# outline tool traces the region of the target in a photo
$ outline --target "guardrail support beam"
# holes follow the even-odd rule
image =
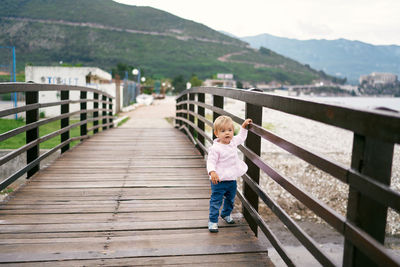
[[[93,121],[93,125],[94,127],[98,125],[99,123],[98,119],[99,113],[99,111],[97,110],[99,107],[99,94],[97,93],[93,93],[94,102],[93,103],[93,107],[95,111],[93,112],[93,116],[95,120]],[[98,133],[99,129],[97,128],[96,127],[93,131],[93,135],[94,134]]]
[[[39,109],[34,109],[32,110],[26,111],[26,124],[37,122],[39,119]],[[35,160],[39,157],[39,145],[37,145],[27,150],[27,164]],[[39,91],[34,91],[32,92],[26,92],[26,105],[33,104],[37,104],[39,100]],[[40,128],[36,127],[32,129],[27,131],[26,132],[26,143],[29,143],[39,138],[39,129]],[[27,179],[34,175],[39,169],[39,164],[30,169],[27,173]]]
[[[188,94],[186,94],[182,96],[182,100],[185,101],[189,100],[188,99]],[[186,103],[182,105],[182,109],[187,111],[188,110],[188,106]],[[187,114],[182,114],[182,117],[186,119],[188,118],[188,114],[186,113]],[[187,128],[187,125],[188,127],[187,123],[183,122],[184,126],[185,124]]]
[[[224,97],[215,95],[213,95],[213,106],[216,107],[223,109],[224,105]],[[221,115],[215,112],[213,112],[213,122],[215,121],[217,117]],[[216,137],[213,130],[212,129],[213,134],[213,138],[211,139],[215,140],[214,139],[218,137]]]
[[[374,179],[382,184],[390,185],[394,144],[386,142],[373,138],[354,134],[351,168]],[[347,210],[347,220],[349,220],[369,234],[380,243],[384,245],[387,214],[387,207],[361,193],[350,185]],[[343,262],[343,266],[377,266],[364,254],[349,241],[345,239]]]
[[[80,115],[80,121],[85,121],[87,118],[87,111],[86,113],[87,107],[87,101],[86,103],[87,96],[87,92],[85,91],[81,91],[80,94],[80,98],[81,100],[85,100],[85,102],[81,102],[80,104],[80,108],[82,112]],[[83,136],[87,135],[87,123],[80,125],[80,135]]]
[[[205,103],[205,94],[203,93],[198,93],[197,98],[198,102],[203,103]],[[197,106],[197,111],[198,115],[205,117],[205,108],[203,107]],[[197,126],[203,131],[205,131],[205,124],[202,120],[198,119],[197,120]],[[198,134],[198,140],[204,147],[205,145],[205,137],[200,134]],[[200,152],[204,157],[204,152],[201,148],[200,151]]]
[[[61,143],[68,140],[70,137],[70,132],[69,130],[61,134]],[[70,118],[68,117],[66,118],[61,119],[61,128],[63,128],[69,126],[69,124]],[[69,104],[62,104],[61,107],[61,114],[64,114],[69,113]],[[69,91],[61,91],[61,100],[69,100]],[[70,144],[66,144],[65,146],[61,147],[61,153],[63,153],[70,149]]]
[[[193,127],[189,125],[189,130],[192,136],[192,137],[196,139],[195,132],[194,128]],[[190,93],[189,95],[189,99],[190,101],[194,101],[195,99],[195,95],[194,93]],[[194,112],[195,108],[195,105],[193,104],[189,104],[189,111],[190,111]],[[189,114],[189,116],[188,116],[191,123],[192,121],[193,125],[195,121],[194,116]]]
[[[246,103],[245,118],[251,118],[254,124],[262,125],[262,107],[251,104]],[[249,131],[245,144],[247,148],[248,148],[255,153],[260,156],[261,150],[261,137]],[[257,194],[247,183],[243,182],[243,188],[244,196],[255,210],[258,212],[258,207],[259,199]],[[245,163],[247,164],[248,168],[247,174],[255,183],[259,184],[260,170],[249,158],[245,158]],[[243,214],[254,234],[258,237],[258,228],[257,224],[253,219],[249,212],[243,207]]]
[[[113,120],[113,109],[112,98],[109,98],[109,110],[110,108],[109,114],[110,120],[109,118],[110,124],[110,128],[113,128],[114,127]]]
[[[102,122],[103,126],[102,124],[102,130],[104,131],[108,129],[107,125],[105,124],[107,124],[107,120],[106,115],[107,117],[107,110],[106,112],[107,106],[107,102],[106,104],[107,98],[105,95],[102,95],[102,110],[103,108],[102,115],[103,117]]]

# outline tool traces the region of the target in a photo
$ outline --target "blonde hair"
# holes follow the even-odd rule
[[[232,118],[231,118],[227,116],[222,115],[222,116],[217,117],[215,121],[214,122],[214,131],[219,131],[224,125],[231,124],[233,128],[233,122]]]

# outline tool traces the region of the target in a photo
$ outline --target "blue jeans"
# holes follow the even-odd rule
[[[223,199],[224,201],[223,208],[221,212],[221,217],[229,216],[233,210],[234,204],[234,200],[236,195],[237,183],[236,181],[223,181],[216,184],[211,184],[211,191],[212,191],[210,200],[209,217],[209,221],[214,223],[218,223],[219,210],[221,206]]]

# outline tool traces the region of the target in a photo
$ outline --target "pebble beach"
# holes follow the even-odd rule
[[[270,109],[263,108],[263,127],[284,138],[309,150],[348,167],[350,166],[353,137],[353,133],[339,128]],[[306,191],[315,198],[321,201],[341,215],[346,216],[347,201],[349,186],[335,178],[280,148],[264,139],[262,145],[261,155],[265,162]],[[260,179],[260,186],[294,219],[300,221],[309,220],[317,222],[323,221],[290,194],[284,190],[274,181],[262,172]],[[391,188],[400,192],[400,146],[395,144],[392,168]],[[400,235],[400,218],[399,214],[389,209],[387,220],[386,233],[390,235]],[[245,107],[244,102],[227,99],[224,105],[225,110],[244,119]],[[261,205],[260,209],[268,218],[271,213],[266,206]]]

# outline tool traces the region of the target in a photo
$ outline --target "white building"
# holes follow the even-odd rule
[[[360,76],[360,77],[359,81],[362,86],[363,84],[363,83],[371,86],[382,85],[396,84],[398,78],[397,75],[390,73],[381,73],[373,72],[372,74],[366,75]]]
[[[217,75],[217,79],[207,79],[203,82],[203,86],[210,87],[215,87],[213,86],[222,87],[227,87],[236,88],[236,82],[234,79],[234,78],[233,74],[227,73],[218,73]]]
[[[94,88],[104,91],[113,96],[115,96],[115,84],[113,83],[111,74],[96,67],[67,67],[35,66],[25,66],[25,81],[44,84],[53,84],[77,86],[82,86]],[[39,95],[39,102],[42,103],[55,102],[60,101],[60,92],[54,91],[42,91]],[[60,114],[60,106],[56,106],[54,107],[50,107],[40,110],[40,112],[44,112],[46,116],[56,116]],[[71,100],[76,100],[80,98],[80,91],[71,91],[69,96]],[[80,109],[80,104],[70,104],[70,112],[76,111]],[[87,109],[92,109],[93,107],[92,101],[88,103]],[[88,98],[92,98],[92,94],[88,93]]]

